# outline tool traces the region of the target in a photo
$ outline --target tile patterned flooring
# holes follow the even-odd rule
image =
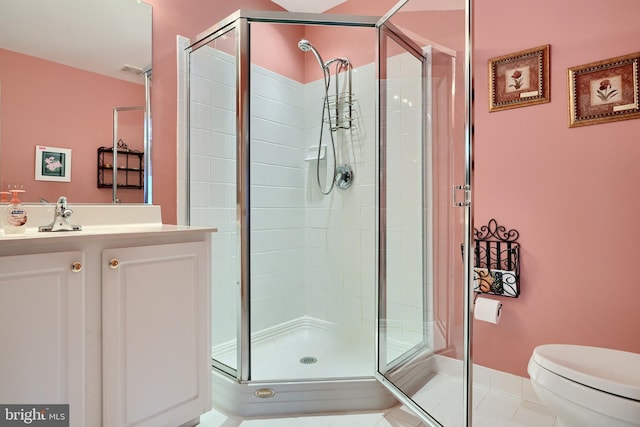
[[[225,415],[214,409],[201,417],[199,427],[429,427],[400,404],[388,410],[364,413],[345,413],[291,416],[279,418],[245,418]],[[474,389],[474,427],[557,427],[556,417],[541,404],[476,385]],[[442,399],[425,399],[423,406],[438,418],[447,427],[462,427],[463,422],[459,399],[446,399],[447,394],[458,393],[461,381],[441,374],[436,380],[429,383],[429,396],[446,396]],[[415,401],[420,401],[420,395],[427,396],[426,386],[414,396]]]

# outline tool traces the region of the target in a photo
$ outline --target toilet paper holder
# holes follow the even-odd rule
[[[519,260],[520,246],[518,242],[519,232],[514,229],[508,229],[498,224],[495,219],[491,219],[486,226],[483,226],[479,229],[474,228],[474,232],[473,291],[478,294],[482,293],[515,298],[520,295],[520,264]]]
[[[476,293],[474,300],[474,306],[473,310],[475,319],[495,324],[499,323],[502,312],[503,303],[499,301],[493,299],[485,298],[479,298],[480,293]]]

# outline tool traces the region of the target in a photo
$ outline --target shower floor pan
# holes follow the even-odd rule
[[[332,324],[313,318],[303,317],[260,333],[254,336],[252,350],[252,382],[241,384],[214,369],[213,394],[214,406],[226,412],[247,417],[318,412],[383,409],[393,406],[396,402],[392,395],[373,378],[374,364],[373,337],[364,337],[360,334],[344,334]]]

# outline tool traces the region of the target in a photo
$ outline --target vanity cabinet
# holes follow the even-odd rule
[[[0,358],[0,403],[5,404],[70,404],[71,426],[83,426],[85,402],[85,346],[85,305],[84,290],[86,286],[84,263],[84,253],[80,251],[65,252],[0,257],[0,339],[1,343]]]
[[[158,426],[175,427],[196,423],[200,415],[211,409],[210,332],[210,233],[215,230],[196,230],[185,227],[160,225],[156,227],[123,229],[114,233],[102,230],[62,233],[40,233],[34,236],[0,237],[0,403],[37,404],[69,403],[71,427],[94,426],[112,427],[127,426]]]
[[[208,324],[208,279],[205,243],[200,242],[157,246],[109,249],[102,252],[103,318],[103,404],[104,426],[146,426],[177,425],[176,421],[190,420],[208,404],[203,398],[209,396],[210,383],[205,380],[210,371],[210,353],[205,345],[207,341],[199,338],[203,328]]]

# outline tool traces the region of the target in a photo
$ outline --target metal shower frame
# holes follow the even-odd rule
[[[251,382],[250,309],[250,228],[249,198],[250,170],[249,166],[250,132],[250,23],[261,23],[378,28],[380,23],[397,11],[410,0],[402,0],[384,18],[363,16],[239,10],[196,36],[197,41],[187,48],[188,53],[205,45],[227,32],[236,30],[236,178],[236,221],[239,227],[240,254],[240,309],[238,313],[238,339],[239,345],[237,369],[215,365],[218,369],[235,378],[241,383]],[[464,218],[465,225],[463,257],[464,261],[464,289],[469,291],[472,280],[469,261],[472,248],[473,213],[471,201],[472,169],[472,146],[471,123],[472,119],[471,88],[471,25],[472,17],[470,0],[465,0],[466,19],[465,50],[465,181],[462,187],[465,191]],[[471,427],[472,395],[472,370],[471,347],[472,297],[470,292],[464,292],[464,369],[463,373],[465,424]],[[416,409],[416,404],[405,396],[393,393],[404,404]],[[422,420],[431,425],[440,425],[435,419],[420,412]],[[188,196],[189,190],[187,182],[187,207],[186,218],[190,217]],[[376,187],[380,187],[380,176],[376,174]],[[376,351],[378,346],[378,332],[376,328]],[[380,108],[376,114],[380,125]],[[380,61],[378,48],[376,62]],[[376,129],[378,141],[380,129]],[[189,138],[187,138],[187,150],[189,150]],[[376,240],[380,239],[378,230]]]
[[[188,48],[192,51],[207,44],[227,32],[236,29],[236,51],[238,55],[236,62],[237,89],[236,108],[236,154],[237,222],[240,226],[240,249],[241,267],[240,274],[241,292],[239,328],[239,341],[241,351],[238,351],[238,375],[224,366],[217,367],[242,382],[247,382],[251,380],[250,349],[250,252],[249,175],[250,113],[250,23],[261,23],[352,27],[375,28],[379,18],[360,16],[242,10],[239,10],[198,35],[195,42]]]

